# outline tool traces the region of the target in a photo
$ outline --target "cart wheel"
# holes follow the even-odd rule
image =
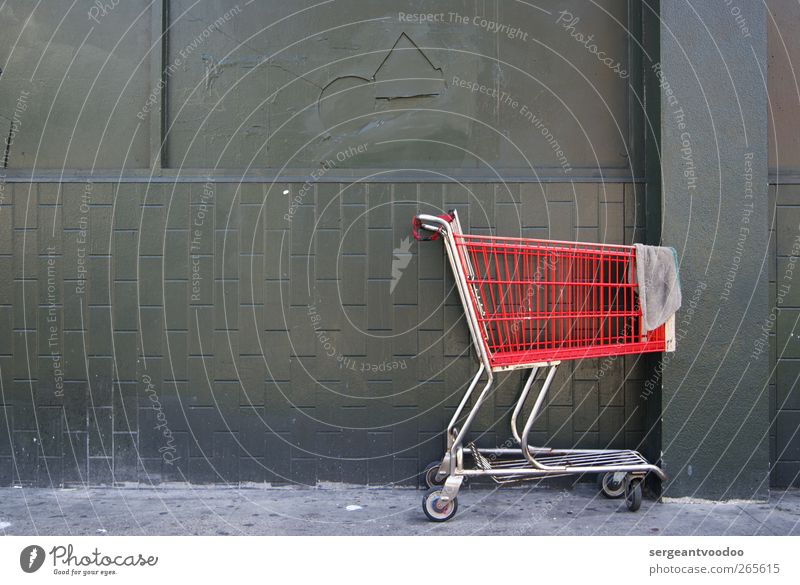
[[[625,490],[625,499],[628,510],[632,512],[638,511],[641,505],[642,499],[642,494],[641,479],[633,479],[628,481]]]
[[[615,472],[607,472],[598,476],[598,481],[601,492],[605,497],[612,499],[617,499],[622,497],[625,493],[625,481],[614,481]]]
[[[448,520],[454,516],[458,508],[457,497],[451,501],[446,503],[441,502],[442,489],[435,487],[429,490],[423,497],[423,510],[426,516],[431,520],[435,522],[443,522]]]
[[[436,477],[439,471],[440,467],[440,462],[436,461],[438,462],[433,462],[427,465],[424,471],[423,475],[425,484],[428,488],[439,487],[444,486],[445,479],[438,480]]]

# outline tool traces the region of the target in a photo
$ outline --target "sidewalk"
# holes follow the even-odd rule
[[[431,534],[536,535],[800,535],[800,490],[773,491],[768,503],[691,503],[683,501],[656,502],[645,500],[639,513],[628,513],[622,500],[609,500],[598,495],[589,483],[570,489],[529,488],[463,490],[459,497],[459,511],[451,521],[437,525],[426,520],[421,509],[422,490],[330,486],[314,489],[193,487],[76,489],[0,488],[0,534],[19,535],[419,535]]]

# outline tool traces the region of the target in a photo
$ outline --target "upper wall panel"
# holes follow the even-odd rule
[[[168,166],[182,168],[313,169],[327,166],[382,169],[470,169],[490,175],[499,170],[549,167],[567,176],[577,167],[624,168],[628,163],[628,49],[627,2],[602,2],[600,7],[577,1],[561,2],[557,11],[549,4],[511,1],[373,2],[353,0],[317,3],[270,0],[243,5],[177,0],[171,2],[168,66]]]
[[[31,2],[12,0],[2,3],[0,13],[0,134],[3,138],[3,163],[9,168],[64,169],[142,168],[149,166],[150,131],[148,121],[136,117],[150,95],[151,0],[127,0],[117,3],[107,2],[108,8],[101,10],[92,0],[79,0],[75,2]]]
[[[516,0],[371,1],[361,0],[235,2],[231,0],[129,0],[118,2],[35,3],[11,0],[0,5],[0,134],[8,137],[3,161],[10,169],[147,169],[155,161],[184,173],[224,170],[333,176],[340,171],[417,169],[482,177],[537,176],[538,171],[564,178],[615,169],[624,174],[641,175],[630,168],[642,111],[637,106],[638,80],[629,52],[636,44],[636,14],[625,0],[607,0],[595,3],[569,0],[557,4]]]

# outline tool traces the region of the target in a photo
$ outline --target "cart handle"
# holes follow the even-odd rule
[[[437,216],[425,214],[419,214],[412,218],[412,234],[416,241],[429,241],[436,240],[443,230],[447,230],[450,224],[454,219],[453,214],[445,214]],[[434,233],[426,236],[421,233],[420,228]]]

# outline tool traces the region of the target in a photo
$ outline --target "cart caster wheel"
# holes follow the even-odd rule
[[[617,499],[622,497],[625,493],[625,480],[615,481],[615,472],[608,472],[603,474],[598,474],[598,482],[600,490],[603,496],[610,499]]]
[[[446,478],[439,480],[436,478],[440,468],[440,462],[432,462],[426,466],[423,475],[425,485],[429,488],[439,487],[443,486]]]
[[[429,490],[423,497],[423,510],[428,519],[435,522],[443,522],[448,520],[454,516],[458,508],[457,497],[451,501],[446,503],[441,502],[442,489],[435,487]]]
[[[628,510],[632,512],[638,511],[641,505],[642,499],[642,494],[641,479],[635,479],[627,482],[625,489],[625,500]]]

